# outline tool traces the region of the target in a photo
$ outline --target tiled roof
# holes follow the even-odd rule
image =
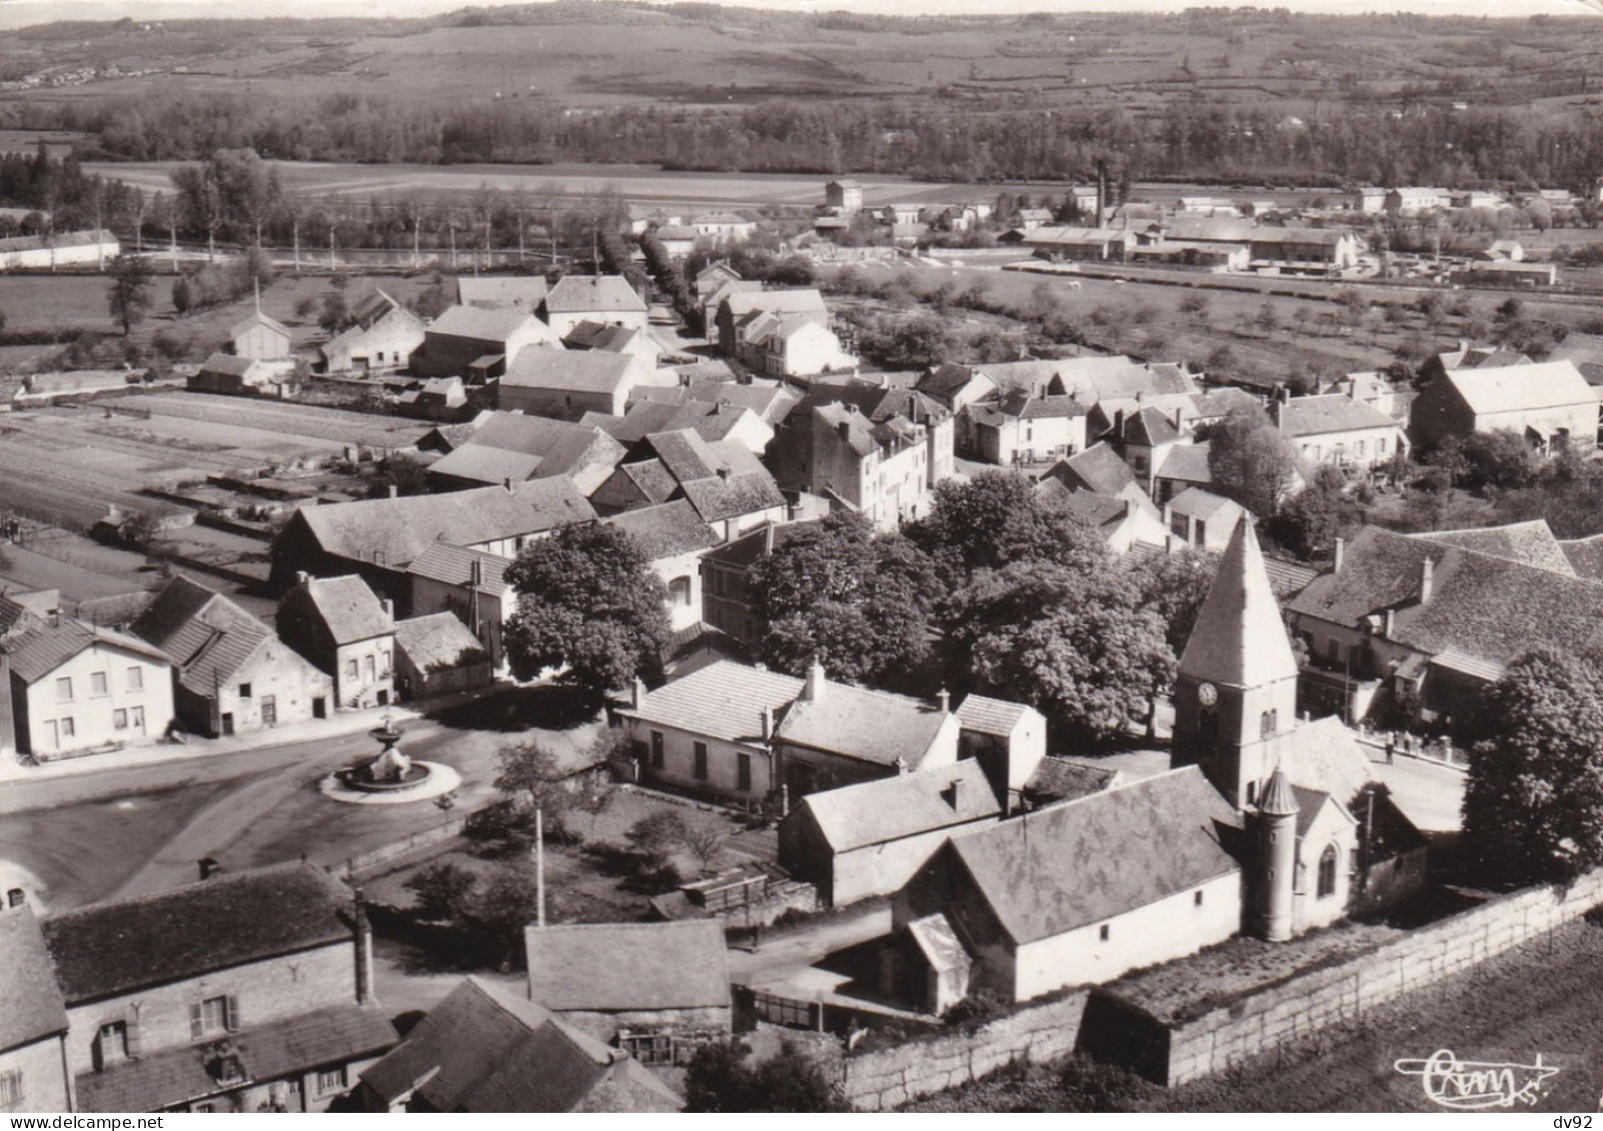
[[[131,627],[130,632],[161,649],[179,673],[179,681],[185,688],[205,698],[214,695],[219,685],[228,682],[261,646],[273,637],[272,629],[224,596],[181,575],[169,582]]]
[[[200,373],[216,373],[245,378],[261,364],[255,359],[218,352],[209,356],[200,366]]]
[[[605,923],[526,928],[524,934],[531,999],[558,1013],[566,1011],[624,1012],[728,1007],[731,1001],[726,943],[721,922],[709,920],[660,923]]]
[[[1197,484],[1211,484],[1213,480],[1209,464],[1209,443],[1181,443],[1170,448],[1156,474],[1158,478]]]
[[[631,403],[623,417],[587,411],[579,423],[600,428],[624,445],[632,445],[654,433],[690,428],[709,443],[725,439],[743,418],[761,419],[757,414],[746,408],[691,399],[676,401],[640,400]]]
[[[1320,572],[1317,568],[1301,563],[1269,557],[1264,557],[1264,565],[1273,591],[1280,600],[1285,601],[1308,585]]]
[[[1510,560],[1572,576],[1577,575],[1563,547],[1555,537],[1544,518],[1488,528],[1430,532],[1419,536],[1425,540]]]
[[[540,469],[544,461],[542,456],[488,445],[474,443],[470,441],[443,456],[429,467],[430,472],[437,476],[477,483],[502,484],[509,479],[515,484],[531,479]]]
[[[540,478],[514,484],[512,495],[516,502],[528,509],[532,526],[530,533],[539,533],[578,523],[592,521],[597,517],[595,510],[570,479],[560,476]]]
[[[1039,762],[1024,786],[1024,793],[1038,802],[1066,801],[1115,787],[1122,779],[1119,770],[1062,757],[1048,756]]]
[[[977,379],[991,380],[976,367],[953,363],[943,364],[932,370],[918,381],[915,387],[920,391],[932,396],[941,397],[952,397]]]
[[[91,905],[44,919],[42,927],[65,999],[74,1005],[297,951],[351,939],[352,891],[317,867],[302,862],[216,877],[151,895]]]
[[[688,501],[682,499],[627,511],[605,520],[608,524],[625,531],[635,538],[652,561],[713,547],[717,541],[709,528]]]
[[[411,1092],[424,1110],[443,1112],[555,1113],[579,1110],[608,1110],[588,1106],[591,1096],[606,1085],[610,1072],[627,1072],[624,1056],[554,1017],[545,1007],[470,976],[433,1008],[400,1045],[362,1074],[364,1084],[390,1103]],[[623,1095],[612,1097],[616,1111],[673,1111],[682,1107],[682,1100],[648,1074],[628,1073],[622,1084]]]
[[[625,279],[619,276],[587,276],[569,275],[559,280],[545,296],[544,305],[549,313],[624,312],[646,312],[646,304]]]
[[[645,331],[618,325],[585,320],[576,325],[562,340],[570,350],[593,350],[616,353],[623,353]]]
[[[971,961],[966,950],[947,917],[944,913],[936,913],[908,922],[907,927],[909,936],[918,947],[931,969],[938,972],[947,971],[966,970]]]
[[[1245,512],[1238,504],[1231,500],[1195,487],[1189,487],[1177,495],[1167,505],[1173,513],[1204,519],[1210,519],[1223,512],[1235,519]]]
[[[295,517],[305,523],[326,553],[356,561],[375,561],[394,568],[404,567],[438,539],[461,545],[474,545],[531,534],[552,528],[551,515],[539,512],[519,497],[499,487],[487,487],[458,492],[375,499],[300,508]]]
[[[1297,666],[1281,616],[1280,607],[1270,587],[1251,518],[1240,518],[1220,562],[1214,581],[1202,605],[1180,661],[1179,671],[1196,679],[1236,687],[1255,687],[1297,674]]]
[[[632,355],[593,350],[561,350],[529,349],[520,352],[501,379],[501,388],[527,388],[579,393],[612,393],[625,384],[641,363]]]
[[[446,336],[494,343],[501,347],[516,334],[531,324],[543,325],[530,312],[514,309],[493,309],[456,305],[448,308],[427,327],[426,333],[433,336]],[[556,342],[555,334],[548,331],[546,335],[550,341]]]
[[[1447,371],[1445,379],[1475,414],[1487,414],[1579,405],[1596,405],[1597,395],[1571,361],[1563,360],[1526,365],[1514,365],[1491,368],[1455,369]]]
[[[706,523],[785,506],[785,500],[772,476],[755,455],[743,445],[732,440],[708,444],[693,430],[683,429],[678,431],[653,434],[645,440],[677,483],[679,489]]]
[[[767,525],[742,536],[712,550],[705,556],[705,560],[738,567],[749,566],[764,555],[771,532],[773,543],[776,549],[800,532],[817,527],[815,522],[804,522],[791,524]]]
[[[114,648],[164,664],[168,662],[164,653],[142,640],[107,628],[86,625],[64,617],[57,626],[41,622],[34,623],[4,640],[0,647],[8,656],[13,673],[27,683],[36,682],[85,649],[97,644]]]
[[[638,401],[668,402],[679,403],[689,399],[748,408],[772,425],[783,419],[797,401],[796,396],[781,386],[760,384],[742,385],[725,380],[692,380],[686,387],[665,387],[643,386],[635,390],[634,395]],[[682,378],[687,367],[679,369]]]
[[[1173,442],[1179,439],[1179,431],[1169,417],[1155,408],[1140,408],[1123,419],[1120,438],[1124,443],[1147,447]]]
[[[646,694],[638,708],[625,708],[621,713],[639,720],[724,740],[756,742],[761,740],[763,708],[778,712],[802,692],[802,679],[725,660],[695,671]]]
[[[505,568],[512,563],[500,556],[455,546],[442,542],[435,542],[408,566],[408,573],[465,589],[471,582],[473,561],[478,561],[480,568],[479,592],[499,598],[509,587],[504,578]]]
[[[953,838],[950,844],[1014,944],[1021,946],[1119,916],[1240,870],[1220,844],[1221,829],[1236,826],[1236,812],[1194,765],[1072,800]],[[1067,861],[1088,862],[1083,866],[1064,866]]]
[[[457,303],[467,306],[489,308],[520,308],[532,312],[547,295],[549,288],[544,276],[474,277],[462,276],[457,279]]]
[[[1097,443],[1061,461],[1045,474],[1072,487],[1111,496],[1136,483],[1134,473],[1109,444]]]
[[[776,729],[776,739],[788,745],[803,746],[870,763],[917,769],[948,716],[933,705],[909,697],[827,681],[822,697],[813,701],[797,698],[785,712]]]
[[[1338,393],[1315,396],[1295,397],[1273,406],[1272,411],[1277,414],[1280,430],[1289,437],[1310,436],[1380,428],[1397,428],[1397,422],[1370,404]]]
[[[724,301],[736,321],[755,311],[771,313],[813,313],[827,315],[827,307],[819,290],[810,289],[735,291],[727,295]]]
[[[1595,535],[1589,538],[1560,542],[1561,549],[1576,575],[1580,577],[1596,581],[1603,581],[1603,535]]]
[[[63,1000],[38,923],[30,907],[25,905],[0,910],[0,969],[6,973],[0,980],[0,1053],[67,1030],[67,1021]]]
[[[955,712],[963,729],[1001,737],[1008,737],[1021,720],[1036,712],[1027,705],[992,698],[976,694],[968,694]]]
[[[396,646],[420,672],[431,673],[488,661],[488,655],[473,634],[454,613],[446,611],[396,621],[394,627]]]
[[[291,337],[291,333],[284,325],[273,318],[257,310],[230,328],[227,336],[231,339],[236,339],[258,326],[262,326],[287,339]]]
[[[227,1038],[247,1081],[270,1081],[371,1057],[392,1047],[397,1034],[381,1008],[352,1004],[323,1009],[233,1034]],[[183,1046],[149,1054],[76,1077],[76,1086],[81,1110],[96,1112],[146,1112],[241,1087],[239,1083],[220,1084],[205,1068],[210,1054],[204,1046]]]
[[[331,578],[308,578],[304,585],[308,597],[337,645],[357,642],[391,634],[394,630],[393,619],[363,579],[355,574]]]
[[[799,806],[808,810],[830,847],[839,853],[1001,815],[1001,805],[977,760],[965,759],[949,767],[932,768],[810,794],[803,798]]]
[[[1336,716],[1327,716],[1316,720],[1300,722],[1289,736],[1283,736],[1278,743],[1280,764],[1294,786],[1323,791],[1344,804],[1350,804],[1373,778],[1372,764],[1352,731]]]
[[[678,483],[659,459],[619,464],[613,478],[592,496],[597,503],[614,504],[614,491],[621,491],[625,495],[616,505],[633,505],[636,500],[629,495],[636,493],[650,505],[666,502],[678,489]]]

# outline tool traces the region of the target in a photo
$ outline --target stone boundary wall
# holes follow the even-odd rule
[[[1148,1030],[1144,1050],[1127,1046],[1121,1059],[1148,1062],[1138,1068],[1171,1086],[1201,1078],[1338,1023],[1352,1019],[1407,992],[1431,985],[1577,919],[1603,902],[1603,868],[1584,875],[1568,886],[1543,886],[1512,893],[1418,930],[1341,964],[1297,975],[1271,988],[1177,1024],[1164,1025],[1107,989],[1096,991],[1100,1007],[1092,1010],[1099,1018],[1117,1012],[1132,1030]]]
[[[974,1030],[909,1041],[899,1046],[843,1059],[839,1083],[843,1098],[857,1111],[887,1111],[907,1102],[973,1081],[1015,1061],[1043,1061],[1070,1054],[1075,1049],[1088,993],[1082,990],[1043,1004],[1024,1008],[980,1025]]]

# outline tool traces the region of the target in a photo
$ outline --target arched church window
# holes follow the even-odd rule
[[[1334,895],[1336,888],[1336,879],[1338,859],[1338,851],[1335,845],[1329,845],[1324,850],[1319,860],[1317,880],[1317,897],[1322,899]]]

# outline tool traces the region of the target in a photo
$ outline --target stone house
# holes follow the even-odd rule
[[[1571,360],[1449,369],[1430,381],[1416,397],[1411,408],[1410,428],[1417,442],[1431,447],[1453,436],[1462,439],[1474,433],[1508,430],[1522,436],[1535,451],[1546,454],[1568,445],[1585,452],[1596,448],[1599,422],[1598,396]]]
[[[703,618],[701,555],[717,543],[709,527],[686,499],[679,499],[665,503],[626,511],[605,520],[607,524],[627,533],[637,541],[666,587],[670,628],[676,632],[696,624]]]
[[[588,411],[621,416],[638,384],[662,382],[645,356],[594,350],[526,350],[508,366],[496,389],[496,407],[503,411],[514,411],[568,421],[577,421]]]
[[[27,1112],[66,1112],[74,1110],[71,1074],[67,1071],[69,1026],[64,1003],[37,919],[24,898],[0,904],[0,970],[5,971],[6,989],[0,992],[6,1007],[0,1011],[0,1113]]]
[[[228,332],[230,353],[241,358],[264,360],[280,360],[291,358],[291,332],[278,321],[263,313],[258,307],[252,314],[232,327]]]
[[[243,356],[221,353],[215,353],[208,357],[186,383],[188,388],[195,391],[233,395],[261,395],[273,389],[285,376],[284,370],[265,361]]]
[[[428,479],[437,489],[456,490],[494,484],[503,487],[509,479],[516,486],[532,481],[567,481],[575,495],[584,496],[594,492],[611,474],[626,452],[624,447],[595,426],[512,412],[485,413],[472,434],[428,467]]]
[[[392,373],[408,368],[414,355],[425,342],[427,328],[423,320],[382,290],[376,290],[357,302],[351,313],[352,323],[319,348],[323,369],[327,373]]]
[[[486,309],[512,309],[531,314],[536,314],[549,289],[549,285],[543,275],[528,276],[459,276],[456,281],[456,304]]]
[[[770,524],[708,551],[700,558],[702,619],[705,623],[728,636],[743,648],[754,651],[761,642],[762,626],[758,617],[756,601],[749,582],[751,568],[787,540],[792,532],[808,527],[803,523],[785,525]]]
[[[859,359],[844,350],[838,337],[828,326],[805,314],[783,316],[767,315],[754,321],[744,332],[751,352],[747,359],[755,369],[770,377],[791,378],[813,375],[856,372]]]
[[[755,323],[765,327],[769,324],[764,315],[774,318],[803,317],[827,326],[830,315],[821,293],[817,289],[757,290],[740,289],[729,283],[730,290],[722,297],[716,310],[717,341],[721,352],[756,368],[760,368],[760,358],[756,357],[753,344],[748,335],[748,329]],[[712,327],[708,326],[708,336],[712,337]]]
[[[1036,494],[1065,512],[1077,517],[1098,534],[1111,552],[1122,555],[1142,546],[1163,549],[1171,542],[1161,514],[1145,495],[1134,498],[1108,495],[1087,491],[1071,491],[1055,478],[1044,478],[1036,484]]]
[[[1322,464],[1345,470],[1365,470],[1386,463],[1400,453],[1407,454],[1407,438],[1398,422],[1386,413],[1354,396],[1337,393],[1302,397],[1285,396],[1269,405],[1270,417],[1295,450],[1306,470]]]
[[[450,307],[425,328],[422,346],[411,357],[411,372],[418,377],[460,377],[472,384],[481,384],[504,373],[524,349],[531,347],[560,349],[560,335],[529,312],[517,309],[490,309],[457,305]]]
[[[132,625],[129,632],[160,649],[171,661],[177,721],[189,732],[212,737],[241,733],[327,716],[334,698],[332,678],[279,640],[271,628],[222,595],[181,575],[170,581]]]
[[[688,224],[696,233],[698,240],[712,245],[746,241],[756,229],[756,223],[734,212],[711,212],[692,216]]]
[[[549,1009],[495,984],[469,976],[438,1003],[392,1052],[360,1074],[359,1100],[367,1112],[492,1113],[526,1116],[532,1113],[589,1112],[655,1113],[680,1111],[685,1101],[635,1059],[556,1017]]]
[[[974,405],[967,412],[976,455],[985,461],[1003,466],[1048,462],[1072,455],[1085,447],[1087,440],[1086,419],[1090,406],[1073,396],[1036,396],[1022,390],[1005,392],[993,406]]]
[[[396,1033],[372,993],[371,932],[349,889],[310,864],[296,863],[207,879],[165,892],[87,906],[46,918],[41,925],[68,1016],[67,1066],[74,1078],[78,1111],[90,1112],[148,1112],[323,1111],[355,1083],[356,1074],[395,1044]]]
[[[162,652],[135,636],[61,617],[48,620],[27,613],[13,622],[0,644],[0,670],[9,669],[9,699],[17,752],[42,760],[116,745],[144,743],[164,735],[174,719],[173,686],[170,661]]]
[[[670,400],[636,399],[621,416],[588,412],[579,420],[581,425],[598,427],[626,446],[633,446],[653,434],[691,428],[709,444],[733,439],[759,457],[763,454],[776,433],[757,411],[737,404],[705,401],[686,396]]]
[[[863,207],[863,185],[852,179],[837,179],[827,183],[825,187],[825,207],[848,215],[861,211]]]
[[[317,579],[303,574],[281,603],[276,624],[282,640],[332,678],[335,709],[358,709],[389,705],[395,698],[395,627],[392,601],[379,599],[358,575]]]
[[[568,275],[562,278],[547,293],[541,307],[546,322],[559,338],[565,337],[581,323],[587,321],[621,326],[644,331],[648,324],[648,310],[646,302],[622,276],[601,275],[595,276]]]
[[[1191,486],[1163,504],[1163,524],[1179,543],[1199,552],[1223,553],[1239,523],[1249,514],[1240,505],[1229,499]]]
[[[504,624],[516,610],[516,594],[504,577],[508,558],[436,541],[408,566],[412,586],[410,608],[415,616],[450,611],[471,631],[487,654],[493,671],[504,674],[507,668],[503,642]]]
[[[648,435],[590,499],[599,512],[610,514],[681,499],[689,502],[720,544],[759,526],[787,518],[789,507],[769,470],[742,444],[729,440],[709,444],[692,428]]]
[[[580,323],[563,338],[564,346],[571,351],[589,350],[630,355],[641,358],[646,366],[654,372],[658,367],[664,349],[648,329],[636,329],[617,324],[585,321]]]
[[[805,679],[722,660],[648,692],[637,686],[629,704],[614,713],[633,739],[640,780],[749,804],[768,803],[783,809],[811,792],[930,767],[948,766],[956,762],[960,724],[947,708],[902,696],[828,681],[821,666],[814,664]]]
[[[555,1013],[561,1020],[649,1066],[684,1065],[702,1044],[727,1038],[732,1028],[732,999],[723,924],[705,919],[668,922],[584,924],[525,928],[529,998]]]
[[[472,632],[453,613],[442,611],[395,621],[394,628],[395,685],[401,699],[415,701],[482,688],[494,681],[493,666],[489,655]]]

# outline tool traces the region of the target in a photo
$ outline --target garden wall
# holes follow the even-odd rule
[[[1542,886],[1510,894],[1420,929],[1338,965],[1299,974],[1269,988],[1189,1019],[1165,1023],[1119,995],[1115,986],[1095,989],[1089,1008],[1086,1048],[1171,1086],[1204,1077],[1337,1023],[1349,1020],[1404,993],[1430,985],[1579,918],[1603,902],[1603,869],[1584,875],[1568,887]]]
[[[915,1039],[898,1046],[843,1059],[840,1083],[843,1097],[858,1111],[890,1110],[906,1102],[976,1080],[1014,1061],[1045,1061],[1074,1051],[1087,998],[1084,990],[1039,1005],[1029,1006],[966,1031],[925,1039]]]

